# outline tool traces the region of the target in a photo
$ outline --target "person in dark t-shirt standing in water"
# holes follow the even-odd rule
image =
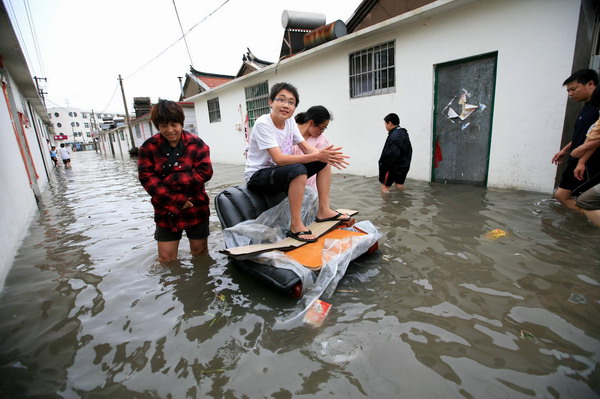
[[[552,163],[559,164],[563,161],[564,157],[579,146],[585,141],[587,132],[591,125],[597,120],[599,115],[598,110],[589,103],[593,92],[598,84],[598,75],[596,71],[589,69],[583,69],[572,74],[563,84],[566,86],[569,97],[573,100],[579,102],[584,102],[585,104],[575,124],[572,140],[553,156]],[[574,172],[579,159],[568,156],[567,165],[562,174],[560,183],[555,193],[555,198],[565,206],[574,210],[581,210],[576,205],[576,201],[573,196],[573,192],[582,182],[575,177]],[[586,176],[593,176],[600,171],[600,153],[596,152],[593,156],[588,159],[585,172]]]

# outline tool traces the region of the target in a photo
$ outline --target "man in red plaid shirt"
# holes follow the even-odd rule
[[[158,245],[158,262],[165,263],[176,259],[183,230],[185,230],[190,243],[190,248],[193,255],[208,253],[207,245],[209,212],[209,198],[205,190],[205,182],[211,179],[213,172],[210,156],[209,147],[198,137],[183,130],[184,114],[182,107],[174,101],[161,100],[151,109],[151,121],[160,132],[147,140],[140,148],[138,158],[138,167],[139,179],[144,188],[151,195],[151,202],[155,210],[154,219],[156,223],[155,239]]]

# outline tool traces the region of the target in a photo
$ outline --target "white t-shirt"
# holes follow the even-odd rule
[[[244,177],[247,182],[256,171],[266,168],[277,166],[266,149],[277,147],[281,148],[282,154],[291,155],[293,146],[304,140],[293,118],[289,118],[285,121],[285,125],[284,129],[278,129],[274,124],[269,113],[259,117],[256,121],[251,133],[249,144]]]
[[[60,147],[59,150],[61,157],[62,160],[70,159],[70,154],[69,150],[65,147]]]

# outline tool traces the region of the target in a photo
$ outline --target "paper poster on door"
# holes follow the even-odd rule
[[[448,118],[453,123],[460,121],[464,121],[471,116],[474,112],[478,110],[481,112],[487,108],[486,105],[478,102],[477,105],[469,103],[470,98],[472,95],[464,87],[459,95],[453,97],[442,111],[442,114]],[[470,121],[462,124],[461,130],[463,130],[470,125]],[[453,108],[460,108],[460,114]],[[454,103],[458,97],[458,100],[454,106]]]

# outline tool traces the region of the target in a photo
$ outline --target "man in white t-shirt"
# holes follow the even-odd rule
[[[70,159],[70,152],[63,142],[62,144],[61,142],[59,152],[61,156],[62,161],[66,168],[70,167],[71,160]]]
[[[291,224],[287,235],[303,242],[313,242],[317,239],[301,220],[301,207],[307,178],[316,174],[319,203],[316,222],[335,220],[346,221],[350,219],[348,215],[342,214],[331,209],[329,203],[329,196],[331,177],[331,166],[341,169],[347,167],[346,156],[337,148],[331,146],[318,150],[306,143],[292,117],[299,100],[297,89],[289,83],[278,83],[272,87],[269,98],[271,112],[258,118],[252,130],[249,143],[245,174],[248,188],[254,191],[270,194],[287,192],[290,204]],[[298,145],[304,155],[291,155],[293,145]]]

